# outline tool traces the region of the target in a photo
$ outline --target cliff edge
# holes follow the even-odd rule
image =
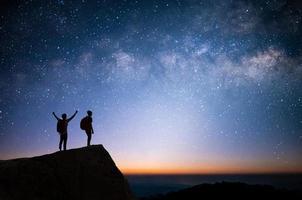
[[[134,199],[127,182],[127,181],[117,167],[109,154],[102,145],[94,145],[92,146],[69,150],[36,157],[15,159],[13,160],[0,161],[0,200],[28,199],[35,200],[64,200],[89,200],[99,199],[106,200],[127,200]]]

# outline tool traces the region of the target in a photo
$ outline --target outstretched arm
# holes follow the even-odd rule
[[[70,121],[75,117],[78,112],[77,109],[76,112],[68,119],[68,123]]]
[[[57,120],[60,120],[60,118],[58,118],[54,112],[52,113]]]

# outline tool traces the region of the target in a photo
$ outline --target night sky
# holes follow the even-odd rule
[[[302,2],[297,0],[252,0],[248,1],[236,0],[185,0],[147,0],[143,1],[127,0],[73,1],[61,0],[43,1],[1,1],[0,6],[0,151],[0,159],[39,155],[57,151],[59,138],[56,128],[56,121],[51,113],[72,115],[76,109],[80,111],[69,125],[68,148],[78,148],[86,145],[86,135],[78,125],[88,109],[93,110],[94,130],[92,144],[103,144],[123,172],[130,173],[219,173],[302,172]]]

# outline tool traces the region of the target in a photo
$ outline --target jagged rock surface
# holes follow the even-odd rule
[[[93,146],[76,149],[72,149],[64,152],[57,152],[52,154],[29,158],[24,158],[4,161],[0,161],[0,200],[28,199],[35,200],[82,200],[92,200],[96,199],[103,200],[123,200],[134,199],[127,182],[123,175],[116,166],[109,154],[102,145],[95,145]]]

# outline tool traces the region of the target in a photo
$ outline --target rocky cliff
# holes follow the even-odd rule
[[[116,166],[109,154],[102,145],[95,145],[89,147],[79,148],[31,158],[24,158],[4,161],[0,161],[0,200],[23,200],[25,199],[36,200],[92,200],[96,199],[101,200],[124,200],[133,199],[132,195],[127,182],[123,175]]]

